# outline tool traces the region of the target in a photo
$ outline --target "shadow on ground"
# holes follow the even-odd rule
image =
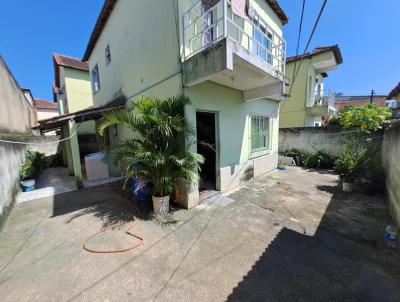
[[[398,250],[392,250],[385,246],[383,239],[383,229],[390,221],[387,205],[383,202],[383,198],[379,200],[366,195],[342,193],[338,186],[321,185],[317,186],[318,190],[332,194],[332,198],[316,232],[314,235],[305,235],[284,227],[265,250],[253,267],[228,297],[228,301],[400,301],[400,288],[398,287],[400,278],[399,254]]]

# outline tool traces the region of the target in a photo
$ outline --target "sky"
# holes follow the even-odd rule
[[[345,62],[335,71],[329,73],[325,87],[329,89],[349,95],[368,95],[373,88],[377,94],[387,94],[400,80],[400,41],[399,36],[400,0],[329,0],[309,49],[319,46],[339,44]],[[12,1],[0,1],[0,52],[22,88],[31,88],[34,97],[52,100],[51,86],[54,79],[51,53],[59,53],[82,58],[90,35],[104,0],[39,0],[14,0]],[[302,0],[278,0],[290,20],[284,27],[284,36],[288,44],[288,55],[295,55]],[[306,0],[306,7],[300,51],[302,53],[323,0]]]

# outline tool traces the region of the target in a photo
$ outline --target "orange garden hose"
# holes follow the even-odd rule
[[[131,222],[124,222],[102,229],[90,236],[84,241],[83,245],[83,249],[89,252],[94,253],[100,253],[104,254],[111,253],[120,253],[129,251],[134,249],[143,244],[144,240],[143,238],[131,232],[131,230],[139,224],[139,221],[134,222],[132,219],[133,225],[128,228],[124,231],[125,234],[139,240],[139,242],[134,245],[119,249],[109,250],[102,250],[91,247],[88,245],[91,240],[99,235],[104,233],[109,230],[120,227]],[[120,197],[121,199],[129,204],[135,208],[135,210],[139,211],[138,205],[133,204],[132,201],[123,197]],[[112,190],[107,188],[102,190],[94,190],[97,192],[101,192],[110,191]]]

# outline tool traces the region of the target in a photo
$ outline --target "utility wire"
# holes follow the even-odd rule
[[[317,18],[314,24],[312,31],[310,35],[307,43],[305,48],[301,60],[300,58],[299,66],[297,70],[293,79],[292,80],[291,87],[289,92],[289,96],[290,96],[295,82],[296,80],[301,67],[302,63],[307,52],[307,50],[310,44],[315,33],[321,17],[326,6],[328,0],[324,0],[323,4],[322,5]]]
[[[305,10],[305,6],[306,0],[303,0],[302,7],[301,17],[299,26],[298,35],[296,50],[296,56],[298,56],[299,52],[301,37],[303,22],[304,14]],[[295,61],[293,72],[292,79],[294,78],[297,64],[297,61]]]

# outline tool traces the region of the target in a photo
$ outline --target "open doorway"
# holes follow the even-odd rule
[[[215,113],[205,112],[196,112],[196,121],[197,143],[197,152],[205,157],[205,161],[201,167],[200,175],[201,179],[200,184],[200,191],[209,190],[216,190],[216,156],[217,152],[216,147],[216,120]]]

